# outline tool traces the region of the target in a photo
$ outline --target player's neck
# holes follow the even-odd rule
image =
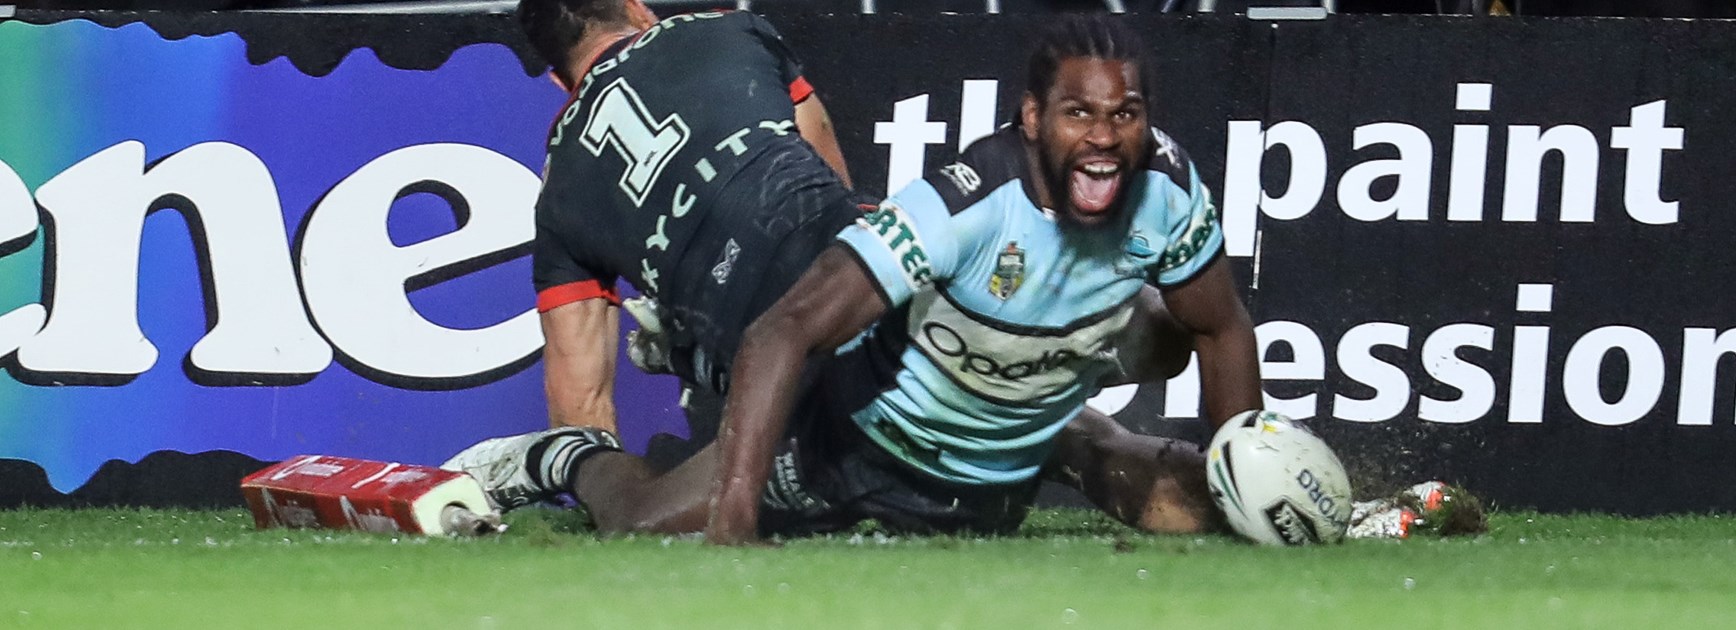
[[[1022,142],[1025,153],[1025,180],[1028,185],[1028,190],[1033,201],[1041,208],[1054,210],[1057,206],[1050,184],[1042,169],[1041,153],[1032,142]]]
[[[568,74],[576,81],[582,78],[589,70],[601,52],[624,37],[636,34],[640,31],[631,25],[616,25],[585,35],[573,48],[569,60]]]

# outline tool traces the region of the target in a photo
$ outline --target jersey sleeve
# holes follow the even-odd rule
[[[1172,175],[1169,179],[1178,183],[1185,182],[1185,186],[1168,187],[1168,211],[1165,216],[1165,226],[1167,245],[1151,277],[1158,286],[1171,286],[1184,283],[1198,273],[1217,256],[1223,245],[1223,235],[1218,211],[1192,162],[1183,153],[1176,160],[1176,174],[1185,173],[1185,177]]]
[[[871,276],[889,307],[896,307],[905,303],[919,290],[938,281],[944,281],[955,273],[959,257],[959,250],[953,215],[929,181],[919,179],[840,232],[837,237],[859,260]]]
[[[803,68],[797,55],[790,49],[776,29],[768,22],[757,15],[746,13],[753,31],[777,60],[780,76],[789,90],[792,103],[800,103],[813,95],[814,90],[803,75]]]
[[[588,299],[603,298],[615,304],[620,304],[620,298],[615,286],[616,278],[612,276],[606,277],[593,273],[572,256],[558,237],[539,222],[533,244],[533,281],[537,294],[537,312],[545,312],[564,305]]]

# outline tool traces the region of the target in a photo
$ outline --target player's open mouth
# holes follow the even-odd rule
[[[1120,166],[1115,160],[1104,158],[1082,160],[1071,172],[1070,196],[1073,207],[1083,214],[1097,214],[1107,211],[1115,199],[1121,182]]]

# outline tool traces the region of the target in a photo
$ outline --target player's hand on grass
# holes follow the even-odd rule
[[[746,500],[740,498],[744,493],[732,492],[732,488],[725,481],[724,486],[712,500],[710,518],[704,533],[705,544],[721,546],[752,546],[762,544],[757,532],[758,507],[756,495],[748,495]]]

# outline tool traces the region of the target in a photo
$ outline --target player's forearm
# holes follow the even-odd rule
[[[586,426],[616,431],[616,409],[613,403],[613,391],[620,309],[598,298],[561,306],[542,314],[541,321],[546,343],[544,350],[544,384],[551,426]]]
[[[1200,362],[1200,373],[1205,419],[1214,431],[1232,416],[1243,411],[1263,407],[1263,398],[1258,364],[1257,343],[1251,325],[1230,325],[1210,333],[1195,336],[1195,343]]]
[[[762,320],[750,328],[731,371],[731,389],[727,399],[718,441],[720,452],[719,472],[713,487],[706,537],[708,543],[725,545],[751,542],[757,538],[759,499],[767,480],[775,448],[785,431],[808,347],[796,339],[780,334],[775,324]]]

